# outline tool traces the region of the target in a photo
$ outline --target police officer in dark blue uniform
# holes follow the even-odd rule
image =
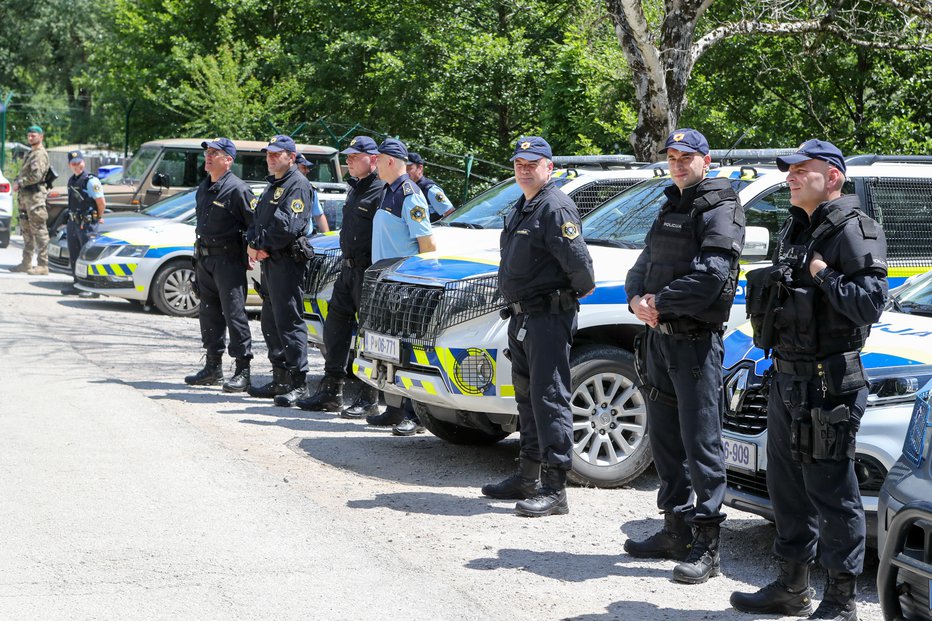
[[[725,467],[721,440],[723,332],[735,294],[739,258],[744,245],[745,215],[728,179],[706,178],[710,160],[708,142],[700,132],[685,127],[670,134],[664,147],[673,184],[665,190],[667,200],[648,233],[644,249],[627,276],[625,287],[632,312],[649,326],[637,347],[641,393],[647,398],[648,427],[655,466],[661,481],[657,503],[665,517],[662,530],[642,541],[628,539],[623,548],[634,557],[667,558],[684,561],[673,568],[673,579],[685,583],[700,583],[720,573],[719,548],[720,523],[726,518],[721,509],[725,491]]]
[[[344,206],[340,242],[342,263],[329,304],[329,312],[324,324],[325,374],[315,394],[297,401],[297,405],[303,409],[317,411],[342,411],[341,416],[347,418],[378,417],[378,390],[364,384],[352,406],[343,410],[343,386],[345,382],[348,359],[360,301],[365,271],[372,263],[372,234],[373,218],[380,205],[385,188],[385,182],[379,179],[376,169],[377,144],[369,136],[356,136],[341,153],[345,155],[350,178],[350,186]]]
[[[86,172],[83,154],[80,150],[68,152],[68,162],[73,174],[68,181],[68,222],[66,228],[71,272],[74,278],[75,266],[81,249],[88,240],[97,236],[99,229],[99,224],[103,222],[105,207],[105,198],[99,178]],[[99,297],[97,293],[76,290],[73,283],[60,292],[66,295],[77,295],[83,298],[94,298]]]
[[[189,385],[213,385],[223,381],[221,360],[224,349],[225,332],[229,331],[229,355],[235,359],[234,376],[222,385],[225,392],[241,392],[249,386],[252,351],[251,333],[245,309],[248,260],[246,254],[245,234],[252,222],[256,199],[248,185],[231,171],[237,148],[229,138],[221,137],[201,144],[205,151],[205,169],[208,175],[199,185],[196,191],[195,279],[200,297],[199,321],[203,346],[206,351],[206,367],[184,379]]]
[[[310,222],[314,191],[308,181],[295,167],[296,148],[292,137],[277,134],[264,149],[269,170],[268,185],[258,200],[253,223],[246,235],[248,257],[261,262],[263,301],[261,323],[274,376],[269,384],[247,389],[251,396],[269,398],[274,397],[276,405],[291,406],[298,399],[307,395],[307,328],[303,318],[303,284],[306,268],[306,256],[301,247]]]
[[[406,171],[410,179],[418,185],[431,208],[430,221],[435,222],[453,212],[455,208],[442,188],[433,180],[424,175],[424,161],[418,152],[408,152]]]
[[[499,285],[509,313],[508,345],[520,427],[519,472],[501,482],[484,486],[481,493],[492,498],[518,500],[515,511],[520,515],[534,517],[569,513],[566,491],[567,472],[572,468],[572,417],[569,404],[571,387],[569,355],[577,323],[578,299],[595,289],[592,261],[582,235],[580,219],[575,203],[550,180],[553,167],[551,146],[540,136],[519,137],[512,158],[516,180],[523,194],[506,217],[500,243]]]
[[[828,574],[823,600],[810,619],[856,620],[856,577],[862,572],[865,549],[865,517],[854,466],[856,433],[867,402],[868,385],[859,354],[872,324],[879,319],[887,297],[886,241],[882,228],[861,211],[858,197],[841,193],[847,167],[839,149],[829,142],[809,139],[795,154],[777,159],[778,167],[787,173],[792,208],[781,234],[774,266],[749,272],[747,306],[757,346],[773,350],[773,371],[768,399],[767,478],[777,533],[773,549],[780,562],[779,578],[755,593],[733,593],[730,603],[744,612],[804,616],[812,613],[813,590],[809,585],[809,567],[817,558]]]

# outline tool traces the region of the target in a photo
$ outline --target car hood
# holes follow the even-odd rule
[[[150,252],[146,256],[156,249],[193,249],[195,238],[195,226],[178,222],[157,221],[143,226],[134,226],[111,231],[98,237],[93,243],[99,245],[108,245],[112,244],[123,245],[146,245],[150,247]]]
[[[861,355],[862,362],[866,370],[915,365],[932,364],[932,318],[906,314],[888,310],[882,314],[880,320],[872,326],[871,331]],[[755,363],[755,372],[761,376],[771,365],[771,360],[766,358],[763,351],[753,345],[751,324],[747,322],[739,326],[725,336],[724,343],[725,348],[724,367],[729,368],[743,360],[749,360]]]

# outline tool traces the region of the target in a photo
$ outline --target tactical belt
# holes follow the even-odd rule
[[[243,251],[243,247],[238,245],[212,246],[214,247],[202,245],[199,248],[199,252],[201,256],[239,256]]]
[[[776,372],[801,377],[815,377],[819,375],[821,363],[816,361],[789,361],[774,357],[773,360],[773,367]]]
[[[554,292],[537,297],[506,304],[506,310],[508,314],[514,315],[546,311],[556,314],[562,311],[567,311],[578,307],[578,303],[577,298],[574,292],[566,290],[556,290]]]
[[[723,325],[719,324],[695,321],[695,320],[681,319],[659,323],[654,329],[662,334],[669,336],[691,336],[711,332],[719,332],[723,331]]]
[[[344,267],[348,267],[352,269],[358,268],[365,268],[371,266],[371,257],[351,257],[347,258],[343,258],[342,263]]]

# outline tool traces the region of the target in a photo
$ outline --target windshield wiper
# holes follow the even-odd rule
[[[919,303],[912,301],[907,301],[901,302],[897,301],[896,308],[902,312],[913,314],[925,314],[932,313],[932,305]]]
[[[469,222],[457,221],[446,223],[446,224],[453,227],[472,229],[485,229],[481,225]]]
[[[586,237],[585,240],[587,244],[627,249],[637,249],[639,246],[630,242],[612,239],[600,238],[592,238]]]
[[[898,312],[906,312],[903,307],[899,300],[896,296],[891,296],[888,303],[887,308],[891,308]]]

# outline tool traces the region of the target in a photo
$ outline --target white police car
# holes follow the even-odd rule
[[[12,183],[0,172],[0,248],[4,248],[8,246],[10,242],[13,202],[12,199]]]

